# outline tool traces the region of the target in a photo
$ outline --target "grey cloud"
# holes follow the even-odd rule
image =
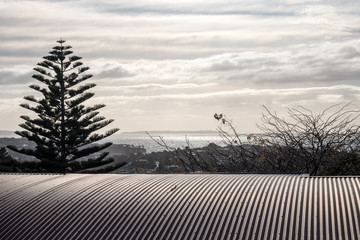
[[[103,11],[108,13],[123,14],[150,14],[181,15],[243,15],[266,16],[294,16],[296,12],[288,11],[278,11],[270,10],[266,11],[244,10],[229,10],[213,9],[209,11],[198,9],[187,8],[183,9],[170,8],[164,9],[163,5],[156,8],[143,7],[135,8],[111,8],[103,9]]]
[[[6,69],[0,69],[0,84],[8,85],[15,84],[19,84],[28,83],[32,81],[31,76],[32,75],[30,71],[24,72],[19,72],[15,70],[17,69],[12,70]]]
[[[213,63],[212,65],[206,69],[204,70],[207,71],[215,71],[215,72],[219,71],[219,72],[223,71],[227,71],[237,69],[239,69],[239,65],[236,63],[230,62],[229,60],[225,60],[221,62]]]
[[[271,88],[263,89],[247,88],[231,90],[213,90],[205,92],[200,91],[196,93],[179,93],[169,94],[167,93],[159,95],[147,95],[139,96],[141,95],[131,96],[105,96],[97,98],[99,99],[103,99],[103,101],[143,101],[145,102],[149,100],[162,100],[166,101],[171,100],[177,100],[182,99],[186,100],[207,99],[214,99],[219,100],[219,96],[223,98],[222,101],[228,97],[236,97],[234,96],[245,97],[251,96],[254,97],[263,97],[267,96],[287,98],[291,98],[295,96],[300,96],[298,97],[307,99],[309,95],[315,96],[323,94],[339,94],[344,96],[349,94],[354,95],[360,95],[360,87],[349,85],[335,85],[337,86],[321,87],[313,87],[281,88]]]
[[[139,128],[144,128],[143,123],[150,125],[154,122],[165,125],[171,114],[173,121],[167,126],[174,129],[184,126],[182,116],[191,116],[189,124],[196,124],[197,128],[206,128],[212,124],[212,113],[219,111],[235,115],[235,120],[246,124],[242,119],[244,115],[256,118],[255,109],[263,104],[272,104],[275,108],[288,104],[305,104],[322,107],[326,103],[335,101],[360,100],[359,81],[360,72],[358,12],[360,2],[352,0],[313,1],[309,0],[267,0],[255,1],[251,0],[237,1],[210,0],[205,3],[197,0],[187,1],[119,1],[115,0],[93,1],[82,0],[78,1],[8,1],[0,7],[0,23],[1,27],[0,46],[1,61],[0,66],[0,97],[8,96],[10,103],[13,98],[28,95],[17,90],[31,91],[26,85],[23,89],[21,83],[33,81],[30,72],[16,65],[28,65],[33,67],[51,48],[59,37],[64,37],[74,48],[75,53],[84,58],[84,63],[98,81],[94,103],[103,102],[108,105],[108,112],[121,121],[121,128],[125,129],[137,120]],[[140,119],[131,118],[128,113],[135,109],[142,110],[144,118]],[[151,111],[156,111],[155,120],[150,122]],[[13,112],[14,107],[6,105],[6,109]],[[63,14],[67,18],[59,18],[58,13]],[[300,88],[307,85],[315,88]]]
[[[117,68],[105,69],[97,73],[95,77],[98,78],[121,78],[134,76],[136,74],[132,74],[126,70],[121,67],[115,67]]]
[[[163,89],[167,90],[174,89],[178,89],[197,88],[213,86],[214,86],[218,85],[214,83],[200,84],[189,83],[183,84],[162,84],[154,83],[150,83],[148,84],[142,84],[134,85],[122,86],[119,88],[128,89],[138,89],[142,90],[151,88],[152,89]]]
[[[90,68],[95,77],[99,79],[106,78],[115,78],[113,79],[121,78],[132,77],[136,76],[136,74],[130,71],[122,64],[116,61],[112,61],[104,59],[105,58],[99,58],[101,59],[96,59],[88,62],[87,64]]]
[[[41,54],[38,50],[32,49],[12,49],[1,47],[0,48],[0,56],[9,57],[28,57],[41,56]]]
[[[355,34],[359,34],[360,32],[360,28],[356,27],[346,27],[344,30],[350,33]],[[358,17],[360,14],[359,12],[357,15]]]
[[[351,40],[343,42],[328,42],[322,43],[297,45],[284,48],[280,51],[279,50],[263,52],[258,51],[221,54],[208,57],[189,60],[172,60],[170,59],[161,61],[147,60],[141,60],[123,65],[115,61],[109,63],[105,60],[97,64],[92,64],[96,67],[94,71],[99,73],[99,77],[107,77],[111,78],[126,77],[126,82],[131,83],[136,82],[140,84],[159,83],[206,83],[210,82],[228,86],[241,87],[257,87],[261,86],[265,87],[274,86],[285,84],[289,87],[307,83],[323,86],[337,84],[350,84],[359,85],[357,80],[359,75],[359,64],[358,57],[359,53],[357,49],[358,40]]]
[[[256,84],[280,84],[289,83],[294,84],[299,83],[310,82],[318,84],[327,84],[331,83],[342,84],[352,84],[359,85],[357,80],[360,75],[359,65],[360,63],[360,52],[357,47],[360,42],[351,40],[346,42],[328,42],[309,45],[305,44],[304,45],[285,48],[281,51],[266,52],[243,52],[231,54],[225,54],[216,56],[203,60],[201,71],[215,74],[221,76],[224,82],[229,81],[235,83],[237,80],[239,83],[250,82]]]
[[[96,2],[91,3],[91,7],[100,11],[120,14],[124,14],[128,13],[133,14],[151,13],[160,14],[236,14],[265,15],[277,15],[294,14],[291,8],[285,8],[289,4],[284,4],[278,1],[243,1],[239,2],[233,1],[216,1],[208,0],[205,5],[202,1],[183,1],[179,2],[173,1],[143,1],[138,1],[128,2],[118,1],[102,1],[101,4]]]
[[[360,57],[360,53],[359,49],[358,49],[354,46],[346,46],[342,48],[339,51],[339,53],[343,55],[344,58],[350,59]]]
[[[0,16],[0,24],[3,26],[11,26],[15,25],[19,26],[32,25],[34,23],[34,19],[27,17],[17,16],[12,17],[8,17]]]
[[[360,85],[359,83],[360,69],[356,70],[344,70],[346,71],[339,69],[340,70],[334,69],[335,70],[328,69],[324,72],[318,74],[313,78],[322,78],[327,81],[331,82],[335,82],[339,84],[344,84],[351,83],[355,85]]]
[[[78,42],[70,42],[78,49],[81,56],[92,58],[103,57],[129,59],[145,58],[150,59],[190,59],[228,52],[240,51],[244,49],[280,48],[287,45],[312,41],[321,41],[325,34],[331,33],[331,29],[327,29],[322,32],[313,31],[303,34],[302,29],[285,21],[279,21],[277,15],[286,14],[288,4],[283,4],[276,1],[246,1],[244,5],[236,2],[211,1],[204,6],[198,2],[192,3],[177,4],[160,2],[151,4],[146,1],[141,2],[103,1],[99,3],[88,1],[81,1],[73,3],[49,3],[49,12],[40,7],[37,9],[35,4],[33,13],[29,10],[32,5],[27,2],[20,2],[12,8],[24,12],[24,14],[8,14],[2,18],[4,29],[2,33],[8,46],[13,36],[17,46],[33,45],[37,42],[45,40],[53,41],[62,36],[69,40],[73,39]],[[154,14],[145,14],[141,16],[134,16],[131,9],[138,11],[152,9],[159,9],[165,12],[169,9],[191,13],[191,9],[201,8],[205,12],[215,15],[211,17],[204,17],[197,21],[191,16],[178,16],[174,14],[165,15],[161,12]],[[24,48],[19,48],[12,50],[4,47],[0,49],[0,54],[19,57],[43,56],[45,52],[38,52]],[[261,36],[253,38],[242,29],[253,28],[231,14],[255,14],[244,19],[257,26],[252,30]],[[102,9],[102,5],[108,9],[122,9],[124,14],[109,16],[97,9]],[[52,15],[60,6],[69,18],[59,19]],[[271,20],[268,24],[261,16],[269,13],[275,16],[268,16]],[[272,29],[278,33],[272,34],[266,34]],[[291,15],[296,8],[292,7],[289,11]],[[273,27],[272,21],[278,21]],[[300,32],[290,30],[298,28]],[[41,7],[42,1],[36,2]],[[218,13],[225,14],[220,16],[216,15]],[[263,25],[258,21],[265,21]],[[222,16],[231,16],[226,19]],[[37,46],[30,49],[39,49]],[[32,33],[36,32],[37,38]]]

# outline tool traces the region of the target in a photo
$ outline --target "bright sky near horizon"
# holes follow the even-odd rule
[[[98,84],[93,90],[96,95],[85,104],[104,103],[108,105],[100,112],[103,116],[117,120],[110,127],[119,127],[121,131],[162,130],[214,130],[218,124],[213,117],[213,113],[223,113],[233,120],[239,132],[253,132],[260,120],[263,104],[281,113],[285,108],[300,105],[317,111],[336,103],[352,101],[356,107],[360,105],[360,1],[350,0],[193,0],[178,1],[162,0],[121,1],[109,0],[100,1],[80,0],[76,1],[14,0],[0,0],[0,130],[15,130],[22,121],[18,116],[32,113],[19,106],[24,96],[37,94],[27,86],[38,83],[32,76],[35,65],[56,45],[56,40],[63,38],[72,46],[75,54],[83,57],[83,64],[89,67],[94,77],[87,81]]]

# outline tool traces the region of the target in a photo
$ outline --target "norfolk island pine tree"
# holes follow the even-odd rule
[[[27,96],[23,98],[33,104],[23,103],[20,106],[37,114],[37,118],[31,118],[25,115],[19,116],[26,122],[19,125],[25,130],[23,131],[16,131],[15,133],[31,141],[35,142],[36,146],[34,149],[25,148],[19,149],[14,146],[6,146],[10,149],[17,152],[35,157],[40,161],[39,166],[41,171],[62,173],[86,171],[86,169],[97,167],[113,162],[113,158],[108,157],[108,152],[97,153],[112,145],[110,141],[102,144],[93,144],[113,134],[120,129],[115,128],[110,130],[103,134],[95,133],[99,130],[113,122],[113,119],[107,120],[98,114],[100,109],[106,106],[103,104],[98,104],[89,107],[82,104],[95,95],[87,91],[97,85],[93,83],[83,83],[93,76],[86,73],[89,67],[84,67],[80,56],[75,56],[71,50],[72,47],[63,45],[65,41],[60,39],[57,46],[53,47],[48,56],[44,56],[42,62],[38,63],[34,70],[38,73],[31,76],[48,87],[43,88],[38,85],[30,85],[29,87],[42,94],[42,98],[36,98],[33,96]],[[113,166],[107,167],[103,170],[97,170],[97,172],[111,171],[124,165],[126,163],[120,163]],[[90,155],[94,156],[85,160]]]

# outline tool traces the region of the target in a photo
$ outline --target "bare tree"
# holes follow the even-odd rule
[[[213,143],[211,143],[207,146],[200,148],[194,148],[190,141],[185,137],[186,146],[183,148],[174,147],[168,145],[164,138],[160,136],[155,137],[148,134],[151,139],[166,150],[172,154],[174,163],[180,165],[184,172],[190,173],[199,172],[238,173],[246,173],[259,172],[259,166],[256,166],[256,162],[252,161],[255,157],[257,153],[251,144],[243,143],[241,139],[241,135],[237,133],[230,121],[225,118],[222,114],[219,115],[215,114],[214,117],[221,122],[223,126],[217,129],[223,140],[224,147],[221,147]],[[225,126],[227,127],[225,129],[221,128]]]
[[[341,103],[329,107],[318,114],[302,106],[288,108],[286,118],[283,118],[265,106],[262,116],[262,123],[258,125],[262,134],[251,134],[246,136],[238,133],[232,122],[222,114],[215,114],[214,118],[220,122],[218,131],[223,140],[224,147],[210,145],[205,148],[197,149],[193,148],[188,140],[186,149],[173,148],[167,145],[162,137],[152,139],[172,153],[177,162],[182,166],[186,172],[204,171],[209,172],[263,173],[308,173],[312,175],[319,175],[330,174],[334,175],[345,174],[360,174],[360,162],[358,152],[359,146],[359,126],[355,122],[359,118],[360,110],[351,109],[351,103]]]
[[[333,158],[346,158],[358,150],[359,144],[359,126],[355,122],[359,117],[360,110],[351,109],[351,103],[340,103],[329,107],[319,113],[315,113],[307,108],[300,106],[293,108],[288,108],[287,114],[287,118],[282,118],[278,116],[276,112],[272,112],[269,108],[264,106],[265,111],[262,116],[262,124],[258,126],[263,133],[260,138],[263,146],[266,161],[281,172],[288,171],[299,171],[306,172],[312,175],[316,175],[331,167]]]
[[[194,173],[199,171],[212,172],[218,172],[218,158],[215,158],[215,155],[211,153],[214,150],[209,150],[217,147],[210,144],[208,149],[205,151],[198,149],[194,148],[191,143],[187,137],[185,137],[186,147],[182,149],[178,147],[169,146],[162,136],[151,136],[148,132],[147,134],[150,138],[160,146],[164,148],[166,151],[170,152],[173,157],[172,159],[174,162],[172,163],[179,165],[182,169],[183,172],[190,173]]]

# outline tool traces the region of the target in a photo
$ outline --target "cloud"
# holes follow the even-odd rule
[[[353,45],[348,45],[344,46],[340,49],[339,50],[339,54],[341,54],[344,59],[347,59],[360,58],[360,49],[357,44],[355,46],[355,44]]]
[[[258,0],[230,1],[216,0],[185,0],[180,2],[164,0],[119,1],[115,0],[93,1],[84,0],[74,1],[47,1],[43,0],[29,1],[16,0],[12,1],[0,1],[0,93],[1,109],[9,114],[6,122],[1,122],[2,126],[10,128],[18,123],[19,109],[10,101],[33,93],[27,86],[28,82],[37,83],[31,76],[33,68],[61,37],[73,47],[75,54],[83,57],[84,64],[95,77],[89,80],[98,84],[93,90],[97,94],[89,103],[107,103],[104,115],[118,120],[122,129],[186,128],[213,129],[212,116],[214,112],[226,112],[248,129],[257,117],[263,104],[278,108],[294,104],[302,104],[316,108],[342,101],[359,101],[360,52],[359,29],[357,25],[360,19],[360,2],[349,0],[331,0],[327,1],[313,0]]]
[[[88,65],[91,69],[91,73],[92,72],[95,74],[96,78],[121,78],[134,76],[135,74],[128,71],[121,63],[113,61],[108,61],[104,59],[95,59],[97,60],[90,61]]]
[[[210,1],[205,4],[201,1],[176,3],[169,1],[132,1],[100,1],[102,3],[91,1],[8,1],[0,3],[1,15],[0,19],[2,34],[0,48],[0,52],[15,58],[27,58],[44,55],[52,45],[54,41],[61,37],[69,41],[81,56],[94,59],[101,57],[121,60],[138,59],[191,59],[229,52],[235,52],[252,49],[257,50],[266,50],[270,48],[282,48],[286,46],[313,41],[322,41],[325,35],[336,39],[344,35],[341,31],[354,28],[354,22],[358,22],[358,17],[349,15],[345,10],[349,8],[350,4],[346,4],[340,9],[330,4],[318,3],[314,5],[310,2],[292,4],[276,1],[252,1],[248,0],[239,2],[233,1]],[[295,22],[299,19],[309,19],[313,17],[325,18],[327,23],[303,21]],[[115,9],[120,9],[119,14],[109,13]],[[180,11],[181,15],[175,14]]]
[[[308,98],[308,96],[351,96],[351,95],[355,96],[360,97],[360,87],[353,86],[349,85],[335,85],[337,86],[321,87],[313,87],[305,88],[307,87],[299,88],[284,88],[262,89],[254,89],[248,88],[235,90],[221,91],[216,91],[196,93],[185,93],[154,95],[146,95],[142,96],[138,95],[124,96],[109,96],[97,97],[97,101],[98,100],[102,102],[125,101],[135,101],[162,100],[166,101],[174,99],[179,100],[206,99],[210,98],[219,99],[219,97],[224,98],[236,96],[245,97],[267,97],[271,96],[277,98],[290,98],[298,96],[302,96],[304,98]],[[326,97],[319,97],[324,99]],[[346,99],[349,100],[355,100],[353,99]]]
[[[286,48],[281,51],[269,52],[246,52],[218,55],[204,61],[202,70],[205,72],[212,72],[221,74],[229,80],[237,80],[242,82],[242,79],[250,80],[255,84],[261,84],[272,83],[270,84],[282,83],[296,84],[299,82],[316,82],[319,84],[326,84],[335,82],[344,84],[349,83],[357,85],[356,81],[360,70],[359,47],[360,41],[356,40],[319,43],[308,45],[297,45]]]
[[[111,116],[116,119],[116,116],[123,116],[117,118],[120,123],[123,123],[123,127],[129,126],[131,122],[136,124],[138,129],[147,129],[141,126],[141,120],[148,128],[155,129],[163,129],[168,124],[173,126],[178,129],[185,126],[201,129],[214,129],[216,125],[213,121],[212,116],[215,112],[225,113],[230,118],[239,126],[239,131],[246,132],[255,130],[255,124],[261,116],[262,105],[266,105],[281,113],[288,107],[296,106],[300,104],[315,111],[321,111],[323,108],[339,102],[346,102],[350,101],[359,102],[360,98],[360,87],[348,85],[337,85],[326,87],[272,88],[256,89],[252,88],[222,91],[210,91],[204,92],[200,91],[193,93],[156,94],[140,95],[122,95],[98,96],[93,99],[93,103],[100,102],[106,103],[107,105],[104,115]],[[134,108],[142,111],[136,111],[133,113]],[[151,122],[151,127],[147,122]]]
[[[102,1],[102,5],[94,3],[92,7],[101,11],[119,14],[163,14],[170,15],[168,14],[176,15],[183,14],[190,15],[188,14],[205,15],[230,14],[271,15],[269,14],[280,15],[291,13],[290,9],[280,8],[281,4],[279,4],[275,1],[269,1],[257,2],[246,0],[239,3],[232,1],[224,1],[212,0],[206,1],[206,5],[203,0],[185,1],[178,2],[157,0],[158,1],[137,1],[133,2],[117,1]],[[274,7],[271,9],[268,8],[269,5]]]
[[[220,87],[224,84],[235,87],[258,87],[262,85],[267,86],[279,84],[285,84],[290,87],[306,82],[323,85],[346,84],[358,85],[357,80],[360,70],[360,47],[360,41],[351,39],[342,41],[329,41],[310,44],[299,44],[286,47],[281,50],[269,51],[246,51],[220,54],[207,57],[185,60],[155,60],[145,59],[124,63],[102,59],[91,62],[92,66],[97,78],[111,78],[120,80],[107,81],[103,84],[115,86],[134,85],[128,83],[145,84],[188,84],[201,84],[212,83]]]
[[[142,90],[150,90],[148,89],[154,90],[159,89],[163,90],[167,90],[176,89],[174,90],[183,89],[190,89],[208,87],[218,85],[215,83],[197,84],[193,83],[175,84],[166,84],[168,85],[155,83],[150,83],[148,84],[128,85],[115,87],[117,86],[108,86],[106,87],[102,86],[100,87],[101,91],[122,91],[122,90],[126,91],[131,90],[135,91]]]
[[[338,41],[330,42],[295,45],[281,50],[261,52],[262,51],[249,51],[221,54],[208,57],[189,60],[174,60],[156,61],[146,60],[136,61],[131,64],[127,64],[126,68],[132,72],[136,72],[137,76],[133,78],[133,82],[139,81],[143,82],[166,81],[180,82],[185,83],[194,81],[199,83],[210,82],[221,84],[227,84],[240,87],[252,87],[261,85],[284,84],[291,86],[301,83],[308,82],[315,82],[321,85],[334,84],[353,84],[358,85],[357,78],[360,69],[359,52],[359,40]]]
[[[32,69],[28,66],[20,65],[19,65],[7,68],[0,68],[0,84],[8,85],[13,84],[20,84],[27,83],[31,81],[31,77]]]

